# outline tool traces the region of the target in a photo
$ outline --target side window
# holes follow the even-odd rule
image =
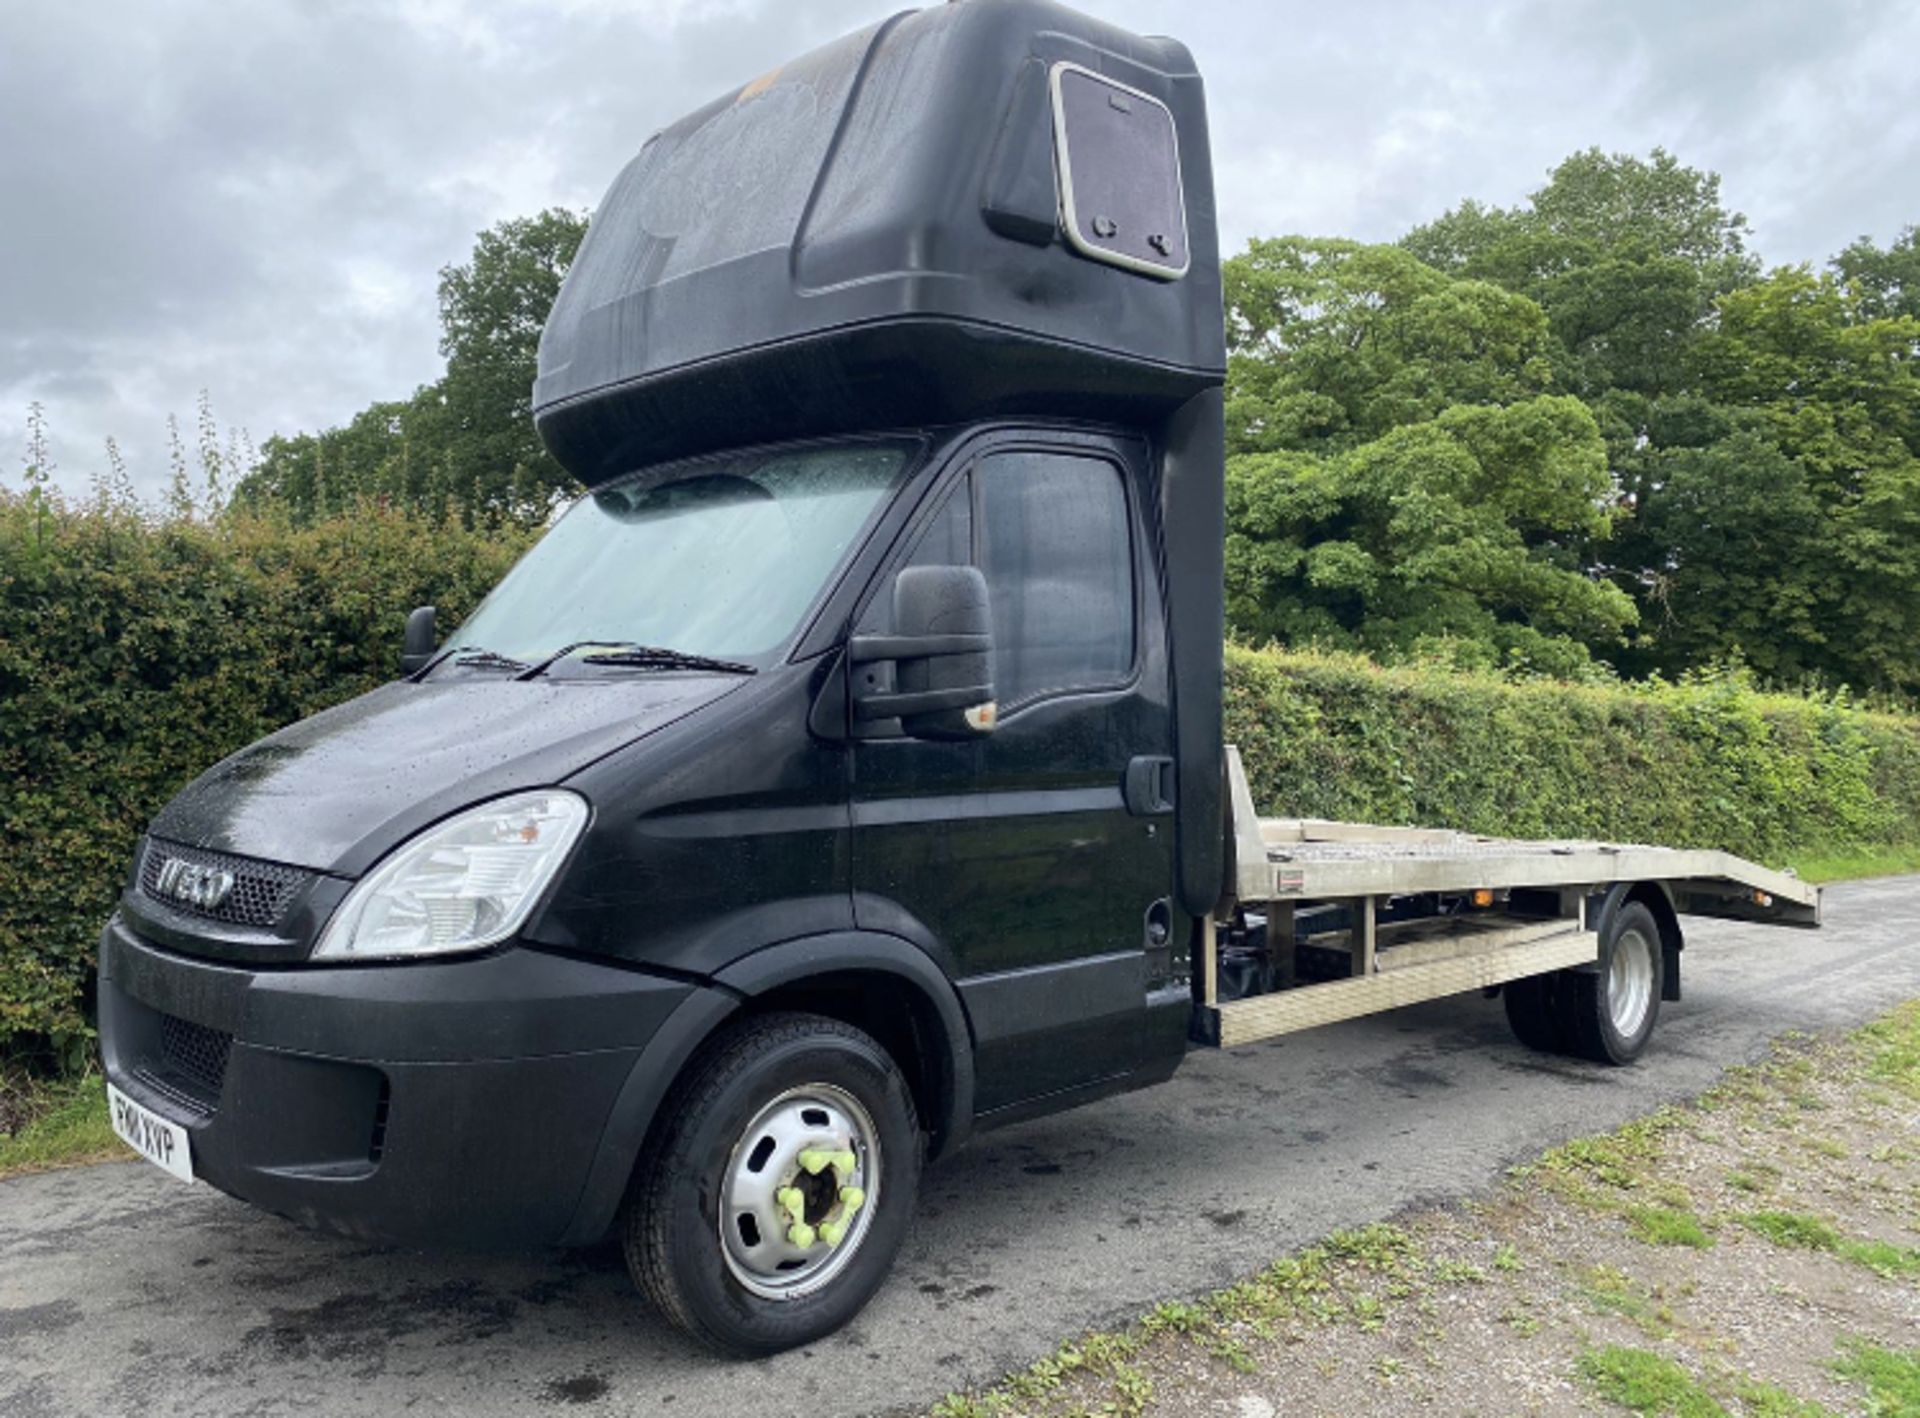
[[[963,565],[972,563],[972,524],[971,473],[960,476],[947,492],[944,504],[920,533],[903,563],[910,566]],[[884,590],[869,605],[861,617],[857,629],[861,634],[883,634],[893,631],[892,599]]]
[[[971,479],[969,475],[960,478],[950,493],[945,504],[936,515],[908,557],[907,564],[917,566],[939,566],[966,565],[972,561],[972,512],[970,491]]]
[[[996,699],[1004,712],[1051,691],[1106,687],[1126,681],[1135,660],[1135,611],[1131,523],[1122,473],[1107,460],[1059,452],[990,453],[951,486],[944,504],[919,535],[907,557],[906,565],[979,565],[988,581],[994,615]],[[857,627],[861,634],[885,633],[893,629],[890,598],[883,593],[870,604]]]
[[[1135,631],[1133,559],[1126,492],[1120,469],[1102,459],[1055,452],[1022,451],[990,454],[975,467],[979,563],[989,584],[995,622],[995,695],[1004,710],[1049,691],[1111,685],[1126,680],[1133,666]]]

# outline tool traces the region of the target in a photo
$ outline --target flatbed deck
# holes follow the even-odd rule
[[[1598,841],[1503,839],[1454,831],[1290,818],[1258,818],[1236,749],[1227,750],[1237,899],[1242,902],[1349,899],[1485,889],[1608,885],[1619,882],[1665,881],[1689,899],[1675,904],[1682,914],[1727,915],[1782,924],[1818,925],[1819,887],[1728,853]]]
[[[1232,891],[1206,926],[1200,964],[1202,997],[1197,1031],[1205,1042],[1230,1046],[1394,1007],[1594,963],[1600,954],[1596,923],[1588,919],[1590,903],[1618,884],[1660,883],[1677,914],[1720,916],[1782,925],[1818,926],[1821,897],[1818,886],[1724,852],[1598,841],[1505,839],[1456,831],[1307,819],[1258,817],[1237,751],[1227,748]],[[1221,932],[1248,910],[1266,916],[1269,948],[1279,965],[1276,989],[1236,1000],[1219,997],[1218,954]],[[1345,953],[1348,973],[1342,978],[1297,982],[1295,966],[1301,947]],[[1391,903],[1410,896],[1443,899],[1471,909],[1382,924],[1378,914]],[[1338,932],[1295,930],[1296,915],[1307,905],[1342,906]]]

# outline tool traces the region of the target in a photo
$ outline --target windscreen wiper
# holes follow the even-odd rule
[[[458,657],[454,662],[463,667],[497,668],[521,671],[527,667],[524,662],[477,645],[462,644],[447,647],[438,653],[432,660],[411,676],[414,683],[423,680],[434,670],[451,658]]]
[[[583,649],[593,649],[597,652],[583,656],[583,663],[647,669],[678,669],[751,675],[758,672],[752,665],[660,647],[610,640],[590,640],[570,643],[523,670],[516,678],[530,680],[540,676],[556,663]]]
[[[624,646],[611,651],[583,656],[583,663],[643,668],[681,669],[747,675],[757,674],[756,667],[745,663],[658,647],[638,646]]]
[[[473,648],[467,653],[462,653],[453,662],[460,667],[490,668],[524,671],[527,667],[525,662],[489,649]]]

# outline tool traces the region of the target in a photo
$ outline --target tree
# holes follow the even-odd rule
[[[1572,390],[1591,400],[1616,387],[1654,397],[1679,391],[1685,375],[1685,344],[1711,315],[1714,299],[1755,279],[1758,263],[1745,248],[1746,218],[1721,204],[1718,175],[1685,166],[1659,147],[1646,159],[1595,149],[1566,158],[1522,207],[1506,211],[1468,202],[1403,238],[1402,246],[1440,270],[1495,282],[1540,304],[1561,347],[1563,379]]]
[[[1858,316],[1867,320],[1905,316],[1920,318],[1920,227],[1908,225],[1886,250],[1879,249],[1868,237],[1860,237],[1833,260],[1833,268],[1854,303]]]
[[[1245,253],[1224,263],[1225,299],[1231,366],[1228,390],[1229,438],[1234,451],[1274,448],[1329,449],[1363,442],[1397,426],[1430,418],[1455,403],[1506,403],[1545,391],[1552,383],[1545,318],[1534,304],[1483,282],[1452,279],[1393,247],[1293,237],[1252,241]]]
[[[1652,479],[1661,490],[1632,536],[1654,548],[1644,588],[1645,631],[1658,643],[1661,664],[1671,670],[1738,659],[1772,682],[1804,680],[1827,661],[1825,630],[1832,591],[1824,550],[1823,511],[1800,464],[1783,453],[1760,426],[1751,426],[1692,445],[1664,448],[1652,456]]]
[[[1828,277],[1792,267],[1762,276],[1741,216],[1721,203],[1719,180],[1657,149],[1646,159],[1589,150],[1563,161],[1524,205],[1507,211],[1467,202],[1405,238],[1404,248],[1452,275],[1485,279],[1539,304],[1551,330],[1547,357],[1564,387],[1584,398],[1605,441],[1609,475],[1621,519],[1615,538],[1585,556],[1639,601],[1642,626],[1628,644],[1605,651],[1623,671],[1678,671],[1712,658],[1738,656],[1776,682],[1815,677],[1908,692],[1920,687],[1920,659],[1912,651],[1920,625],[1919,395],[1914,360],[1920,353],[1920,241],[1910,227],[1885,251],[1863,238],[1838,256]]]
[[[1458,657],[1572,674],[1589,663],[1588,643],[1617,639],[1635,614],[1625,593],[1582,572],[1577,550],[1587,539],[1604,537],[1609,523],[1604,445],[1592,416],[1577,399],[1553,393],[1547,322],[1537,304],[1485,282],[1449,277],[1396,248],[1291,238],[1256,242],[1225,269],[1229,340],[1228,592],[1230,621],[1240,635],[1355,647],[1388,657],[1441,648]]]
[[[1772,577],[1810,598],[1809,614],[1766,627],[1796,663],[1828,679],[1911,694],[1920,688],[1920,431],[1920,318],[1909,315],[1875,317],[1840,278],[1790,266],[1720,301],[1717,327],[1699,343],[1698,364],[1703,394],[1739,415],[1797,468],[1804,494],[1767,509],[1774,521],[1808,526],[1794,553],[1768,567]],[[1680,547],[1675,553],[1676,576],[1686,576],[1690,566]]]
[[[541,330],[587,227],[584,217],[552,208],[534,217],[504,222],[480,234],[469,262],[442,271],[439,296],[447,372],[439,384],[440,430],[455,488],[473,505],[504,510],[512,507],[514,487],[544,506],[552,494],[573,487],[572,479],[546,452],[533,428],[531,399]]]

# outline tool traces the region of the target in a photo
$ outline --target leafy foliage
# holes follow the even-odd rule
[[[1584,567],[1634,595],[1640,624],[1626,644],[1586,642],[1626,674],[1675,673],[1708,663],[1742,661],[1774,683],[1849,683],[1910,696],[1920,689],[1920,658],[1914,652],[1920,561],[1916,408],[1920,408],[1920,248],[1910,227],[1885,251],[1863,238],[1841,253],[1825,276],[1795,266],[1766,273],[1746,246],[1745,220],[1721,204],[1718,179],[1657,150],[1647,159],[1589,151],[1567,159],[1522,208],[1501,211],[1469,202],[1406,237],[1403,247],[1449,275],[1488,281],[1537,305],[1551,333],[1547,355],[1562,388],[1586,401],[1605,441],[1615,532],[1580,549]]]
[[[1486,283],[1448,277],[1394,248],[1289,239],[1257,242],[1227,270],[1228,319],[1234,350],[1229,394],[1228,585],[1230,619],[1244,635],[1400,655],[1435,645],[1466,647],[1479,661],[1574,673],[1588,660],[1587,644],[1617,638],[1635,614],[1619,588],[1584,575],[1569,549],[1607,532],[1605,448],[1591,414],[1576,398],[1553,394],[1547,328],[1538,306]]]
[[[1920,317],[1920,227],[1908,226],[1886,250],[1881,250],[1869,238],[1861,237],[1834,259],[1834,268],[1865,318]]]
[[[525,538],[513,531],[484,535],[369,502],[301,527],[280,516],[237,515],[213,523],[181,519],[155,523],[120,505],[73,508],[52,497],[0,493],[0,806],[0,837],[10,845],[0,869],[0,1040],[39,1039],[64,1057],[83,1036],[82,993],[95,940],[128,869],[134,841],[148,820],[186,781],[228,753],[281,725],[372,687],[394,674],[404,611],[431,602],[456,621],[508,567]]]
[[[1508,836],[1567,836],[1721,848],[1776,863],[1792,851],[1910,840],[1920,803],[1920,727],[1912,720],[1862,711],[1842,699],[1762,694],[1734,675],[1634,686],[1526,682],[1419,666],[1383,667],[1355,657],[1230,649],[1226,682],[1227,737],[1240,748],[1262,811],[1397,824],[1438,825]]]
[[[1647,160],[1590,149],[1566,159],[1522,208],[1504,211],[1468,203],[1408,236],[1402,245],[1443,271],[1493,282],[1538,304],[1556,340],[1556,366],[1574,391],[1591,399],[1614,387],[1657,396],[1685,383],[1684,343],[1718,296],[1751,281],[1758,264],[1745,248],[1745,218],[1721,206],[1718,176],[1686,167],[1659,148]]]

